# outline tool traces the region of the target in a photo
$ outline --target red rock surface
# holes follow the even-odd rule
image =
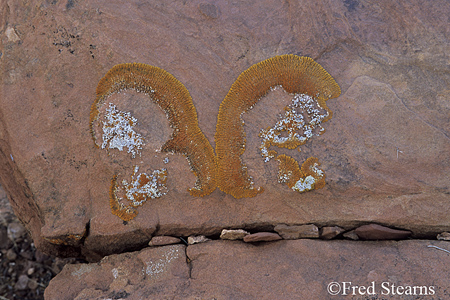
[[[45,252],[63,256],[81,256],[96,261],[105,255],[141,248],[155,235],[187,236],[192,235],[219,235],[223,228],[242,228],[246,230],[271,230],[276,224],[338,226],[349,229],[371,222],[412,231],[414,237],[434,237],[439,233],[450,230],[450,215],[443,207],[448,207],[450,174],[449,69],[450,32],[447,17],[450,13],[450,4],[446,0],[397,2],[329,1],[294,2],[276,1],[239,2],[216,1],[155,1],[144,3],[137,1],[59,1],[8,2],[1,6],[2,24],[0,79],[0,177],[16,213],[31,232],[37,247]],[[138,207],[139,215],[127,223],[110,213],[109,196],[111,178],[120,168],[131,169],[114,149],[110,154],[95,147],[89,132],[89,115],[98,82],[113,65],[129,62],[142,62],[163,68],[180,80],[188,89],[196,106],[200,127],[212,145],[219,105],[240,73],[252,65],[267,58],[286,53],[310,56],[323,66],[336,80],[342,90],[341,96],[326,103],[335,114],[325,125],[326,133],[313,139],[292,155],[301,162],[311,156],[318,157],[326,174],[326,187],[320,190],[299,194],[277,183],[277,162],[264,163],[256,146],[261,142],[257,135],[264,122],[276,119],[283,97],[269,94],[275,101],[264,100],[245,116],[247,145],[243,158],[257,186],[264,186],[265,192],[253,198],[236,199],[218,190],[203,198],[191,197],[186,189],[193,186],[195,179],[184,156],[172,155],[168,166],[168,194]],[[114,100],[156,120],[164,120],[164,114],[151,106],[134,107],[128,95],[120,94]],[[154,138],[148,145],[154,151],[170,130],[161,122],[148,122],[147,134]],[[136,158],[148,162],[163,164],[161,153],[151,152],[158,156]],[[135,103],[148,103],[146,96],[138,95]]]
[[[448,242],[428,241],[400,241],[368,242],[305,240],[286,240],[255,245],[236,241],[213,241],[186,247],[181,245],[153,248],[131,253],[110,256],[97,264],[75,265],[67,265],[59,275],[53,279],[44,293],[47,300],[120,298],[125,299],[290,299],[421,299],[448,299],[450,295],[448,288],[448,279],[450,272],[447,264],[443,263],[450,256],[442,250],[428,247],[432,243],[435,247],[448,248]],[[343,295],[343,290],[335,296],[330,295],[326,290],[338,291],[334,281],[343,287],[343,282],[351,282],[351,286],[375,287],[364,295],[355,290],[355,296],[351,290],[345,290],[347,297]],[[406,295],[406,290],[417,287],[414,295]],[[418,287],[422,287],[422,296]],[[95,280],[104,277],[103,281]]]

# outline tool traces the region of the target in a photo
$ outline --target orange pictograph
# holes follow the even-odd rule
[[[190,95],[185,86],[168,72],[157,67],[138,63],[116,64],[100,81],[96,90],[97,96],[91,108],[90,129],[95,145],[99,148],[126,150],[134,157],[139,154],[145,142],[140,134],[134,130],[136,119],[129,113],[119,111],[111,102],[106,109],[103,122],[101,141],[93,123],[99,119],[99,109],[107,103],[106,99],[113,94],[126,90],[131,90],[148,95],[150,100],[157,104],[166,115],[173,132],[169,140],[165,142],[159,151],[185,155],[197,180],[189,192],[192,196],[204,196],[213,192],[217,187],[222,191],[236,198],[253,197],[262,192],[263,187],[255,187],[246,165],[242,159],[246,142],[242,115],[256,105],[258,101],[272,90],[281,88],[292,96],[292,101],[285,109],[284,115],[273,126],[260,131],[261,144],[259,150],[265,162],[274,159],[279,162],[278,182],[284,183],[294,191],[302,192],[325,187],[325,176],[316,157],[310,157],[301,165],[293,158],[284,154],[278,154],[274,147],[290,149],[294,149],[304,144],[313,136],[323,134],[325,129],[320,125],[332,118],[332,113],[326,105],[326,100],[340,96],[340,88],[332,77],[317,63],[311,58],[292,55],[283,55],[273,57],[252,66],[243,72],[233,84],[220,106],[215,136],[215,152],[198,125],[197,114]],[[140,171],[136,165],[133,173],[128,181],[117,182],[117,174],[112,177],[110,191],[110,206],[113,214],[126,221],[133,219],[137,214],[137,208],[149,199],[157,198],[165,195],[168,189],[165,185],[168,174],[166,169],[155,170],[149,175]],[[123,190],[118,197],[118,189]]]

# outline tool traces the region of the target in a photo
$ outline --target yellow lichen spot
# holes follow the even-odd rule
[[[117,175],[116,175],[112,178],[111,183],[111,185],[109,194],[110,202],[110,206],[112,214],[116,215],[124,221],[129,221],[133,219],[137,216],[138,212],[134,207],[130,206],[126,207],[123,203],[119,202],[119,200],[116,194],[117,188]]]
[[[283,55],[268,59],[252,66],[242,73],[233,84],[230,90],[220,106],[215,137],[217,165],[217,174],[218,188],[236,198],[257,196],[263,189],[254,187],[252,179],[248,174],[246,166],[241,157],[245,150],[245,140],[244,123],[241,116],[252,107],[273,88],[280,86],[288,93],[300,98],[286,109],[286,120],[270,129],[263,130],[261,134],[263,141],[260,149],[266,160],[277,156],[277,151],[267,149],[271,146],[275,146],[293,149],[306,142],[312,135],[315,128],[332,117],[332,113],[326,105],[326,100],[340,96],[340,88],[331,76],[317,63],[311,58],[292,55]],[[305,109],[309,117],[308,122],[303,124],[299,119],[296,109]],[[320,118],[317,112],[308,113],[308,110],[312,100],[324,112]],[[280,136],[281,131],[287,131],[289,135],[286,139]],[[293,131],[303,129],[303,135],[297,134]],[[289,174],[281,170],[282,176],[286,177]],[[300,178],[292,184],[293,187]],[[282,179],[290,182],[290,179]],[[319,118],[314,119],[314,115]]]

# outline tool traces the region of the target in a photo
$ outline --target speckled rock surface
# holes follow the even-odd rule
[[[417,240],[413,241],[356,242],[350,241],[286,240],[255,245],[237,241],[216,241],[188,246],[178,245],[147,249],[137,252],[109,256],[97,264],[75,265],[67,265],[51,282],[45,293],[46,300],[122,298],[127,299],[263,299],[395,299],[448,299],[450,295],[448,289],[448,278],[450,271],[444,262],[450,255],[428,245],[432,244],[438,247],[448,248],[447,242]],[[100,283],[96,278],[105,278]],[[357,288],[362,285],[366,290]],[[357,287],[354,294],[352,288]]]
[[[371,3],[360,1],[261,1],[255,2],[187,1],[89,1],[35,1],[26,3],[7,1],[1,6],[0,123],[0,177],[16,213],[30,231],[38,248],[46,252],[62,256],[81,256],[96,261],[105,255],[138,249],[146,245],[153,235],[187,236],[192,235],[219,235],[223,228],[241,228],[252,231],[271,231],[276,224],[298,225],[339,226],[347,230],[371,222],[412,231],[414,237],[431,237],[450,229],[450,216],[444,208],[449,204],[450,138],[449,72],[450,34],[447,17],[450,13],[450,4],[444,0],[394,3],[388,0]],[[140,62],[163,68],[180,80],[189,90],[198,114],[199,126],[213,146],[216,121],[220,103],[239,74],[252,65],[267,58],[287,53],[312,57],[334,77],[342,90],[341,97],[326,102],[335,116],[324,125],[327,131],[290,154],[301,162],[311,156],[317,156],[326,175],[326,188],[300,194],[277,182],[277,162],[264,163],[257,146],[261,142],[257,134],[265,125],[260,122],[274,120],[282,110],[283,95],[271,93],[244,116],[247,144],[243,158],[256,185],[265,187],[265,192],[253,198],[236,199],[218,190],[203,198],[190,196],[186,190],[196,182],[185,158],[179,155],[172,155],[168,164],[155,152],[156,157],[137,157],[136,161],[155,162],[154,169],[164,166],[168,169],[167,195],[150,201],[138,208],[139,215],[127,223],[112,214],[109,205],[109,192],[113,175],[123,166],[117,150],[107,151],[95,147],[89,132],[89,115],[98,82],[110,68],[119,63]],[[149,151],[157,150],[170,131],[161,110],[154,110],[143,95],[120,94],[112,100],[143,116],[140,125],[150,138]],[[146,106],[133,107],[135,102]]]

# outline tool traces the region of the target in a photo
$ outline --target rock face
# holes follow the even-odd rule
[[[85,264],[78,267],[75,265],[67,265],[63,270],[64,275],[54,279],[53,284],[56,288],[47,292],[46,299],[97,299],[105,295],[111,295],[107,297],[127,298],[130,295],[136,299],[148,298],[144,295],[151,295],[151,290],[155,289],[159,291],[160,295],[176,293],[177,289],[183,289],[189,278],[189,269],[186,263],[185,246],[181,245],[172,245],[163,247],[151,248],[138,252],[115,255],[108,256],[96,264]],[[145,285],[152,287],[148,290],[144,290],[139,287]],[[72,278],[71,284],[65,286],[64,282],[68,284],[67,278]]]
[[[439,233],[450,230],[450,216],[444,208],[449,204],[450,144],[449,66],[450,34],[446,16],[450,14],[450,4],[446,0],[393,3],[387,0],[368,3],[361,1],[324,1],[302,2],[268,1],[248,2],[204,1],[154,1],[150,3],[90,0],[86,1],[43,1],[2,5],[0,84],[0,177],[16,213],[31,232],[37,246],[43,251],[63,256],[79,256],[98,261],[105,255],[142,248],[155,235],[185,236],[195,235],[218,236],[223,228],[241,228],[251,231],[271,231],[276,224],[298,225],[339,226],[347,230],[372,222],[411,231],[414,237],[434,237]],[[95,147],[90,130],[90,114],[99,81],[116,64],[138,62],[156,66],[172,74],[188,89],[195,107],[199,127],[213,147],[219,108],[230,87],[240,74],[255,63],[280,54],[293,54],[312,57],[332,75],[342,90],[341,96],[326,102],[334,117],[323,125],[326,132],[300,147],[301,151],[280,149],[301,163],[311,156],[317,157],[326,177],[325,188],[299,193],[278,182],[278,162],[273,159],[266,163],[260,153],[259,131],[275,124],[291,96],[279,90],[271,92],[242,117],[245,122],[246,146],[242,158],[255,185],[265,190],[253,198],[237,199],[217,189],[205,197],[194,197],[187,190],[195,185],[196,178],[184,156],[158,152],[173,132],[165,113],[146,95],[129,91],[109,96],[99,112],[105,115],[110,103],[137,120],[135,130],[144,140],[141,155],[118,151],[120,147],[105,149]],[[138,216],[126,222],[111,213],[110,202],[113,178],[119,186],[125,181],[131,184],[136,164],[142,166],[134,176],[164,168],[167,172],[164,194],[136,207]]]
[[[421,298],[440,299],[448,299],[450,295],[448,289],[449,266],[441,262],[448,258],[448,254],[435,248],[427,247],[430,243],[437,247],[448,247],[448,242],[428,241],[400,241],[368,242],[305,240],[287,240],[255,245],[237,241],[222,241],[218,240],[189,246],[177,245],[146,249],[136,252],[110,256],[97,263],[77,265],[66,265],[61,273],[54,278],[45,292],[46,300],[83,299],[201,299],[331,299],[356,298],[413,299]],[[357,288],[353,294],[352,288],[356,286],[364,286],[365,290]],[[104,277],[103,281],[95,280]]]

